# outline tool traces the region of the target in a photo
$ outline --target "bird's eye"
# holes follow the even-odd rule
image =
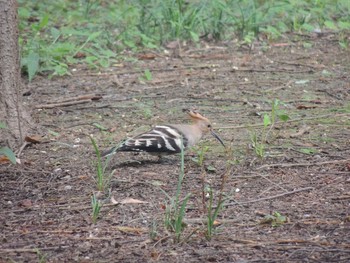
[[[211,128],[211,125],[209,124],[206,126],[209,128]]]

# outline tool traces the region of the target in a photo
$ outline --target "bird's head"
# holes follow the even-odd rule
[[[225,146],[222,140],[213,130],[210,120],[200,114],[198,111],[194,110],[187,109],[183,109],[183,112],[186,112],[190,117],[195,124],[199,126],[203,133],[207,133],[210,132],[225,148]]]

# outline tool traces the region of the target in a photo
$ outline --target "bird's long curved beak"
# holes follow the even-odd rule
[[[221,138],[212,130],[210,130],[211,134],[223,145],[223,147],[227,148],[226,147]]]

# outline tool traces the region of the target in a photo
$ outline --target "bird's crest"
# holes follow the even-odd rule
[[[196,109],[183,109],[183,112],[185,112],[190,116],[193,121],[200,121],[198,120],[209,122],[210,124],[210,121],[199,113]]]

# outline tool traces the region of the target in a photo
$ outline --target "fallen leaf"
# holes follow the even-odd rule
[[[116,205],[119,204],[143,204],[148,203],[147,201],[137,200],[139,199],[127,198],[120,201],[114,200],[116,199],[112,196],[110,200],[111,200],[111,203]]]
[[[221,224],[219,221],[215,220],[214,219],[213,225],[216,226]]]
[[[296,138],[301,136],[307,133],[311,130],[311,127],[309,126],[302,126],[299,130],[298,132],[291,134],[289,134],[289,137],[292,138]]]
[[[6,164],[11,162],[9,158],[6,156],[0,156],[0,164]],[[21,159],[20,159],[16,157],[15,159],[16,163],[17,164],[21,164]]]
[[[311,80],[299,80],[295,81],[295,84],[305,84],[309,82]]]
[[[77,58],[85,58],[86,56],[86,54],[82,52],[78,52],[72,57]]]
[[[130,227],[124,226],[117,226],[116,229],[124,233],[131,233],[140,234],[147,231],[147,229],[141,228]]]
[[[109,131],[111,133],[115,132],[117,129],[116,125],[115,127],[110,128]]]
[[[0,156],[0,163],[9,163],[10,161],[8,157],[4,156]]]
[[[166,46],[166,48],[173,49],[180,47],[179,46],[179,41],[173,41],[169,42]]]
[[[303,109],[309,109],[318,108],[315,106],[302,105],[298,105],[296,108],[300,110]]]
[[[124,65],[120,63],[119,64],[117,63],[111,65],[115,67],[121,67],[119,68],[124,67]]]
[[[153,54],[151,53],[147,53],[145,54],[140,54],[138,57],[139,60],[152,60],[156,58],[157,57]]]
[[[111,203],[114,204],[119,204],[119,202],[115,200],[113,196],[111,198]]]
[[[21,207],[25,207],[28,208],[33,206],[32,201],[29,199],[25,199],[21,201],[17,204]]]
[[[119,202],[122,204],[140,204],[149,203],[146,201],[144,201],[136,199],[130,198],[125,198],[127,199],[123,199],[123,200]]]
[[[292,44],[288,43],[274,43],[276,44],[271,44],[271,46],[278,47],[282,47],[289,46]]]
[[[42,136],[38,135],[32,135],[30,136],[26,136],[25,139],[26,142],[35,143],[40,143],[42,140]]]
[[[158,260],[161,254],[157,251],[156,250],[152,250],[154,251],[151,251],[151,258],[154,260]]]

